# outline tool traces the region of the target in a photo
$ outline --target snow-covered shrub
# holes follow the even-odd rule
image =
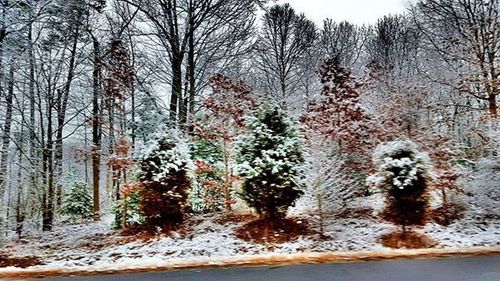
[[[81,220],[87,220],[93,218],[93,201],[90,188],[86,183],[82,182],[74,182],[68,192],[64,194],[63,199],[62,205],[60,211],[61,215],[67,217],[70,221],[75,222]]]
[[[196,181],[189,193],[188,202],[193,212],[204,212],[219,211],[224,208],[224,180],[223,157],[221,147],[214,142],[207,140],[199,140],[194,142],[190,143],[190,148],[192,157],[195,162],[195,173]]]
[[[383,215],[386,219],[404,227],[410,225],[421,225],[425,223],[426,215],[426,210],[428,206],[428,185],[430,166],[430,160],[426,153],[419,152],[416,144],[410,141],[393,141],[378,146],[375,150],[373,156],[374,165],[377,169],[376,173],[368,178],[368,184],[372,187],[382,191],[386,194],[386,208]]]
[[[142,184],[141,193],[141,211],[144,216],[147,224],[156,226],[173,225],[177,224],[183,221],[185,210],[187,206],[187,199],[193,171],[193,165],[190,156],[188,146],[180,131],[173,129],[160,129],[152,141],[148,141],[138,160],[139,170],[139,180]]]
[[[302,148],[301,141],[292,123],[288,119],[285,112],[276,107],[264,107],[256,112],[255,116],[248,118],[249,132],[238,141],[237,156],[237,168],[239,175],[243,177],[242,190],[240,196],[249,206],[254,208],[263,219],[273,219],[285,217],[288,208],[304,193],[298,189],[302,178],[302,165],[304,161],[302,154]]]

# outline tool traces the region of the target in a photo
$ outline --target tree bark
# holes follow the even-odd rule
[[[182,100],[182,56],[174,55],[172,61],[172,88],[170,104],[170,119],[174,122],[178,121],[177,116],[179,100]],[[179,111],[179,119],[181,119],[180,115],[183,113]]]
[[[497,95],[490,94],[488,102],[489,102],[489,111],[492,118],[495,119],[498,117],[497,110],[498,106],[497,105],[496,97]]]
[[[93,83],[93,91],[92,114],[93,114],[92,121],[92,153],[93,197],[93,206],[94,220],[100,220],[100,162],[101,154],[100,156],[101,148],[101,120],[99,104],[100,94],[101,71],[102,65],[100,54],[100,44],[96,38],[93,38],[94,58]]]
[[[4,125],[4,129],[2,139],[2,149],[0,155],[0,235],[3,235],[4,221],[4,214],[2,206],[4,205],[5,184],[5,180],[7,169],[7,165],[8,149],[5,148],[9,146],[10,139],[11,117],[9,118],[9,111],[12,117],[12,99],[6,98],[6,113]],[[4,40],[6,36],[6,29],[3,24],[0,28],[0,99],[4,98],[4,91],[3,87],[4,73],[3,69],[4,69],[3,61],[4,51]],[[2,13],[5,18],[5,7],[3,7]]]
[[[47,107],[47,112],[48,114],[47,119],[46,140],[46,144],[43,151],[44,169],[44,182],[46,186],[44,186],[43,198],[42,207],[42,231],[51,231],[53,222],[54,214],[54,166],[53,159],[54,161],[53,151],[54,145],[52,136],[54,132],[53,130],[52,111],[50,106],[51,102],[49,100],[49,104]],[[49,94],[50,92],[50,86],[49,88]]]
[[[12,123],[13,107],[14,87],[13,83],[14,69],[14,64],[12,59],[9,74],[8,91],[5,98],[6,107],[5,116],[5,121],[3,127],[2,144],[0,158],[0,203],[3,203],[4,196],[5,192],[7,169],[8,158],[9,152],[9,148],[11,136]]]
[[[195,52],[194,31],[195,33],[194,26],[194,19],[192,13],[192,7],[190,10],[189,22],[190,30],[188,36],[188,68],[189,90],[189,109],[188,113],[189,115],[189,119],[193,120],[194,118],[195,105],[196,83],[196,76],[195,78],[196,73],[195,69],[196,65],[195,58]]]
[[[13,108],[14,86],[13,75],[14,77],[14,59],[12,58],[9,72],[8,91],[5,99],[6,103],[5,122],[4,121],[2,140],[0,159],[0,235],[3,235],[4,227],[4,221],[6,222],[5,214],[3,206],[8,206],[8,204],[4,204],[4,200],[6,191],[7,181],[6,182],[7,174],[7,168],[11,135],[12,123]]]

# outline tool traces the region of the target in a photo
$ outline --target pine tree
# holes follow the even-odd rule
[[[301,165],[304,163],[300,138],[292,124],[287,118],[285,112],[276,107],[272,108],[264,107],[249,119],[249,133],[239,140],[237,160],[239,173],[243,178],[241,197],[246,203],[257,211],[261,218],[271,220],[285,218],[287,209],[304,193],[298,189],[301,178]]]
[[[374,153],[373,158],[374,163],[377,168],[377,173],[369,177],[367,182],[372,186],[382,190],[386,195],[386,207],[383,213],[383,217],[387,220],[402,226],[404,232],[406,226],[425,224],[428,205],[428,184],[430,161],[427,154],[418,151],[416,144],[410,141],[393,141],[378,146]]]
[[[67,216],[70,220],[74,222],[80,220],[85,220],[93,218],[93,200],[91,195],[91,191],[89,187],[86,183],[80,182],[74,182],[70,190],[65,194],[63,198],[63,202],[61,207],[60,212],[63,216]]]
[[[192,176],[193,165],[190,159],[189,150],[185,141],[180,137],[181,132],[173,130],[162,130],[148,145],[139,161],[140,172],[139,179],[142,183],[141,196],[142,197],[141,208],[142,213],[145,217],[146,224],[153,226],[173,226],[182,222],[184,218],[184,213],[187,206],[188,191],[191,185],[190,177]]]

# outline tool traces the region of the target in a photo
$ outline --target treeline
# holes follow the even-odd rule
[[[433,155],[437,169],[441,171],[440,186],[448,189],[456,175],[451,172],[453,164],[495,154],[498,150],[497,101],[500,90],[499,76],[500,16],[498,0],[422,0],[410,7],[406,14],[383,17],[374,25],[360,26],[328,19],[319,27],[288,5],[274,5],[263,0],[161,0],[147,1],[125,0],[52,0],[24,1],[4,0],[0,8],[0,114],[1,136],[0,169],[1,227],[20,233],[28,220],[44,230],[51,230],[63,203],[63,196],[75,182],[84,182],[93,189],[93,217],[98,220],[104,210],[127,198],[126,185],[136,182],[137,158],[132,154],[153,138],[162,125],[176,127],[192,140],[190,152],[197,161],[197,182],[204,183],[191,193],[203,199],[195,208],[210,209],[210,198],[222,198],[225,211],[231,211],[237,179],[233,167],[236,138],[247,130],[244,116],[263,100],[283,105],[315,134],[307,134],[306,145],[311,151],[304,163],[317,170],[305,176],[308,182],[315,182],[313,189],[335,189],[335,197],[344,201],[364,189],[366,173],[345,173],[346,168],[365,169],[376,143],[369,143],[370,138],[385,141],[401,138],[413,139]],[[262,19],[257,18],[259,9],[266,9]]]

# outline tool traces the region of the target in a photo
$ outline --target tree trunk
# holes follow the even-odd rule
[[[36,134],[35,129],[36,125],[35,112],[35,64],[33,42],[32,27],[32,23],[30,23],[28,33],[29,65],[29,118],[29,137],[30,141],[29,146],[29,162],[31,167],[30,172],[29,190],[28,195],[32,192],[34,193],[36,188],[36,176],[35,167],[37,162],[35,158],[36,158]]]
[[[51,231],[53,222],[54,214],[54,179],[53,146],[53,141],[52,137],[53,133],[52,115],[50,105],[47,108],[48,113],[47,122],[47,130],[46,134],[47,138],[43,153],[44,163],[44,181],[46,185],[43,196],[44,198],[42,209],[43,215],[42,223],[42,227],[43,231]]]
[[[172,76],[173,74],[172,83],[172,90],[170,104],[170,118],[172,122],[177,122],[177,115],[179,100],[181,100],[182,94],[182,57],[178,55],[174,55],[172,62]],[[181,115],[181,112],[178,113]]]
[[[99,104],[100,94],[100,80],[102,64],[100,54],[100,45],[97,39],[93,37],[94,59],[93,82],[93,91],[92,114],[93,114],[92,121],[92,153],[93,197],[93,206],[94,220],[100,220],[100,175],[101,131],[101,120]]]
[[[23,190],[22,173],[22,169],[18,169],[16,188],[17,186],[15,212],[16,224],[16,228],[15,226],[17,236],[19,240],[21,237],[25,215],[24,206],[22,198]],[[22,164],[23,156],[22,150],[20,148],[19,151],[18,160],[19,164]],[[24,135],[24,119],[21,126],[21,135]]]
[[[490,94],[490,96],[488,100],[489,104],[489,111],[492,118],[495,119],[498,117],[497,112],[497,105],[496,96],[498,95]]]
[[[63,90],[58,92],[57,121],[56,141],[55,145],[56,149],[54,157],[55,163],[55,171],[58,179],[61,179],[63,168],[63,131],[65,124],[66,114],[69,96],[72,82],[74,78],[75,67],[75,63],[77,51],[77,46],[79,35],[78,26],[73,40],[71,48],[70,59],[68,73],[66,82],[64,86]],[[57,181],[56,196],[56,205],[61,206],[62,186],[60,180]]]
[[[231,203],[232,199],[231,198],[231,177],[229,167],[229,154],[227,141],[223,139],[222,147],[223,149],[224,172],[224,192],[225,210],[227,215],[231,214],[232,210]]]
[[[5,99],[6,105],[5,120],[3,128],[2,143],[1,147],[0,160],[0,235],[3,235],[4,229],[4,221],[6,222],[4,206],[8,206],[4,202],[6,188],[7,168],[9,152],[12,124],[13,107],[14,87],[14,83],[13,79],[14,73],[14,61],[12,58],[9,72],[8,91]],[[2,72],[1,68],[0,72]]]
[[[11,137],[12,122],[13,108],[14,86],[13,75],[14,77],[14,62],[12,58],[9,73],[8,91],[5,100],[6,103],[5,120],[3,127],[2,144],[0,158],[0,203],[3,203],[6,186],[7,167],[10,141]],[[3,211],[1,215],[3,216]]]
[[[190,29],[188,41],[188,66],[189,88],[189,110],[188,112],[190,121],[194,120],[195,103],[196,87],[196,76],[195,78],[196,73],[195,69],[196,65],[195,60],[195,53],[194,30],[194,25],[193,18],[190,14]],[[192,11],[192,9],[189,10]]]

